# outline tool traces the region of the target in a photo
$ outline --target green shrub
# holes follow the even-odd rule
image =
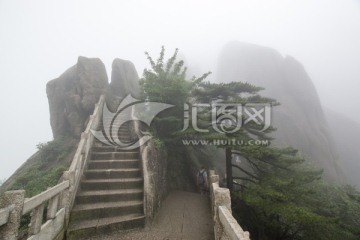
[[[26,190],[26,197],[31,197],[40,193],[48,188],[53,186],[57,184],[63,172],[67,169],[67,165],[65,160],[72,151],[74,149],[74,145],[71,140],[69,140],[62,138],[61,138],[45,143],[41,143],[36,146],[40,150],[33,156],[34,164],[28,168],[26,172],[22,174],[16,179],[14,184],[11,186],[10,190],[22,189]]]

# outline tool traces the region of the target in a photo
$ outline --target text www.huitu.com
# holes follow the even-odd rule
[[[268,146],[269,144],[269,140],[248,140],[248,141],[233,139],[228,139],[224,140],[224,139],[219,140],[215,139],[211,140],[197,139],[183,139],[182,141],[183,145],[188,146],[225,146],[229,145],[236,146]]]

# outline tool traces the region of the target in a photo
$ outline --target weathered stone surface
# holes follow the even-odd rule
[[[168,188],[166,180],[167,166],[167,158],[166,153],[162,150],[158,150],[155,146],[154,142],[151,139],[146,146],[142,148],[142,157],[144,184],[144,200],[145,202],[144,207],[148,225],[154,218],[160,207],[163,200],[168,192]]]
[[[240,81],[248,82],[265,88],[261,95],[277,99],[282,104],[272,109],[272,124],[277,130],[274,134],[276,145],[282,147],[290,146],[300,150],[300,153],[307,159],[325,170],[325,175],[328,180],[334,180],[340,182],[344,181],[343,172],[339,163],[337,154],[323,111],[317,92],[312,81],[301,64],[293,58],[288,56],[284,57],[276,51],[272,49],[251,44],[236,42],[230,42],[223,50],[219,59],[217,79],[223,82]]]
[[[134,97],[137,97],[139,93],[139,89],[138,84],[139,79],[138,74],[133,63],[129,61],[116,58],[112,64],[112,71],[110,87],[111,90],[114,95],[122,98],[129,94],[130,94]]]
[[[71,135],[77,137],[79,137],[84,128],[84,124],[87,119],[94,109],[94,105],[98,102],[100,95],[104,93],[108,85],[108,80],[104,64],[97,58],[93,58],[79,57],[77,64],[70,68],[58,78],[48,82],[46,89],[49,103],[51,125],[54,137],[65,135]]]
[[[221,239],[230,239],[235,240],[233,239],[242,240],[249,240],[250,236],[249,232],[245,231],[245,233],[243,230],[231,213],[225,206],[219,206],[219,219],[221,223],[224,230],[224,235],[226,235],[227,236],[222,236]]]
[[[9,216],[8,223],[0,228],[0,239],[15,240],[17,239],[18,235],[18,229],[20,225],[20,219],[21,219],[25,196],[25,191],[23,190],[16,190],[18,191],[13,191],[5,192],[1,199],[0,200],[0,208],[8,207],[9,206],[13,204],[15,207],[11,212]]]

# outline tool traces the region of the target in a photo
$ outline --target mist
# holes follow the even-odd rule
[[[45,89],[46,83],[57,77],[76,63],[78,56],[99,57],[105,64],[109,77],[113,58],[127,59],[134,63],[140,76],[148,63],[143,51],[147,51],[156,58],[163,44],[168,54],[172,54],[175,48],[179,48],[188,65],[199,73],[212,71],[211,80],[216,80],[217,60],[222,48],[230,41],[246,42],[276,49],[284,56],[289,55],[301,62],[315,85],[322,106],[339,113],[360,124],[359,98],[360,80],[360,1],[312,0],[292,1],[199,1],[68,1],[22,1],[0,0],[0,47],[1,105],[2,113],[0,119],[2,128],[1,143],[2,156],[0,172],[0,179],[7,178],[35,152],[37,143],[53,140],[49,118],[49,109]]]

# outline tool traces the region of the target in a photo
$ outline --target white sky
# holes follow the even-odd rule
[[[359,100],[360,78],[360,0],[266,0],[262,1],[250,0],[191,0],[112,1],[82,1],[66,0],[58,1],[42,0],[21,1],[15,0],[0,0],[0,55],[1,113],[0,124],[2,131],[0,138],[1,154],[0,179],[10,176],[35,150],[36,143],[52,140],[45,86],[49,80],[56,78],[68,68],[75,64],[79,55],[101,58],[109,71],[113,59],[117,57],[130,60],[135,64],[140,76],[147,63],[143,51],[148,51],[156,58],[162,44],[171,54],[177,46],[185,56],[189,64],[204,71],[212,70],[216,74],[216,59],[222,47],[231,40],[238,40],[275,48],[283,54],[293,56],[302,63],[315,83],[323,105],[360,122]]]

